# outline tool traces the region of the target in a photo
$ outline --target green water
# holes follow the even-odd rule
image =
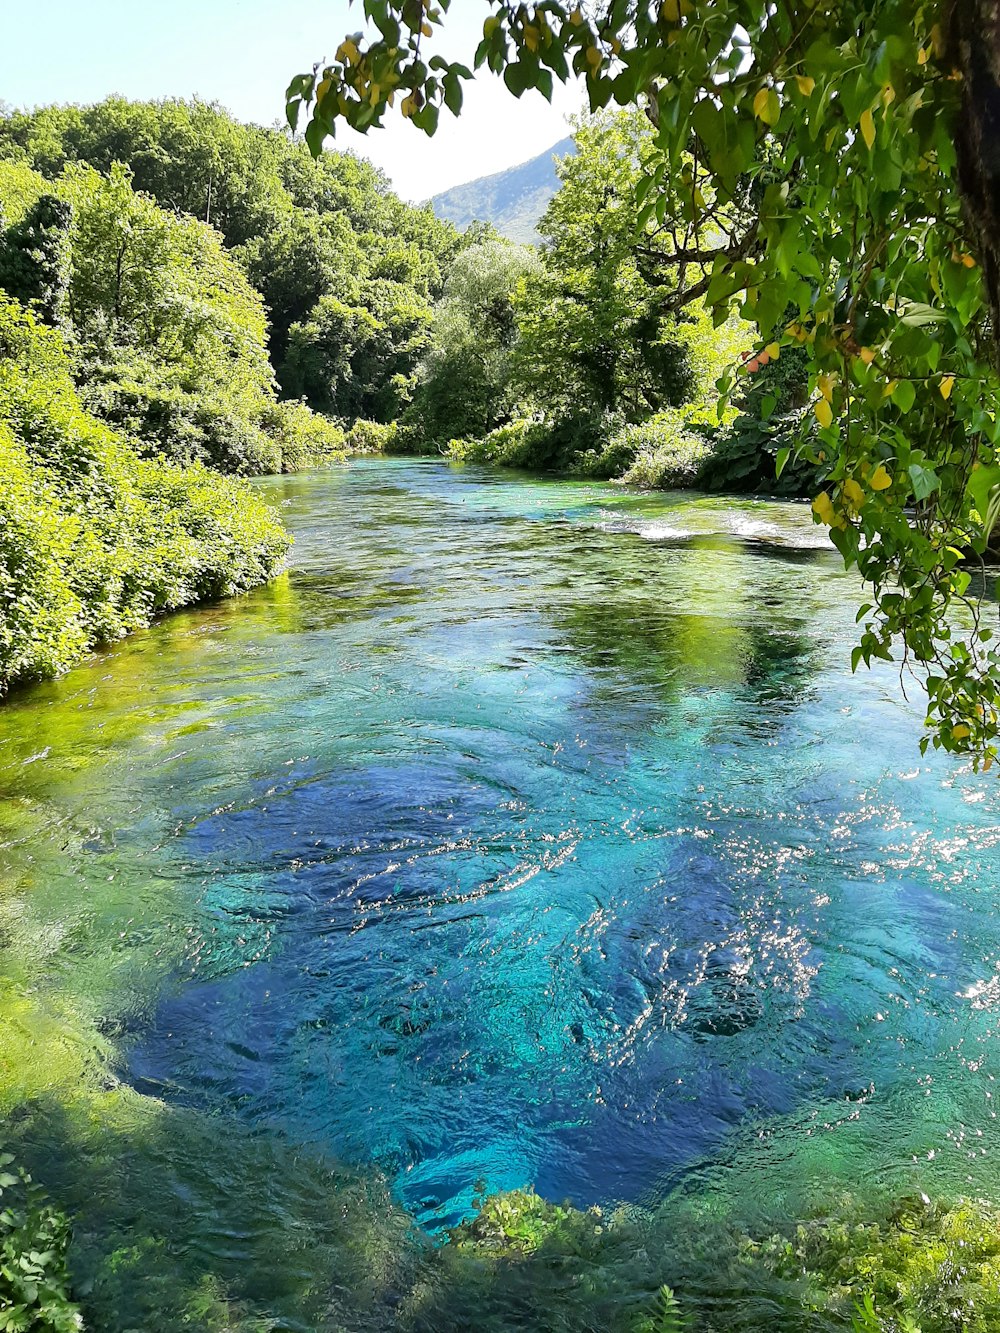
[[[1000,826],[997,784],[940,757],[919,758],[919,688],[908,704],[891,669],[850,676],[857,589],[801,505],[626,493],[610,486],[540,481],[435,463],[378,461],[263,483],[297,538],[289,574],[253,596],[175,617],[4,705],[0,735],[0,1106],[36,1173],[79,1216],[76,1258],[100,1327],[390,1328],[433,1262],[410,1219],[432,1234],[471,1215],[475,1193],[534,1185],[543,1197],[661,1217],[678,1202],[747,1226],[793,1216],[842,1190],[996,1192],[995,1015],[1000,999],[1000,927],[995,904]],[[278,1323],[235,1324],[239,1311],[277,1312]],[[416,1326],[468,1328],[461,1313]]]

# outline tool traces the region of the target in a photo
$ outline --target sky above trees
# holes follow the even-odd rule
[[[4,40],[0,47],[0,95],[10,105],[28,107],[53,101],[92,102],[114,93],[137,98],[197,95],[220,102],[241,119],[267,125],[284,118],[284,90],[291,76],[333,54],[346,32],[363,27],[362,5],[335,0],[312,12],[274,0],[175,0],[169,5],[135,5],[133,0],[46,0],[43,23],[36,8],[16,5],[4,18]],[[576,88],[557,88],[552,107],[533,91],[516,103],[499,80],[485,72],[468,91],[461,119],[446,117],[432,142],[395,118],[380,131],[363,137],[347,129],[338,130],[337,147],[357,150],[384,170],[403,197],[419,201],[449,186],[514,165],[548,148],[566,134],[566,116],[580,109],[581,95]],[[483,0],[463,0],[455,5],[441,51],[455,60],[470,57],[489,9]]]

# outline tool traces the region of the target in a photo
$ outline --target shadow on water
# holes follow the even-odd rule
[[[48,1099],[24,1105],[4,1126],[4,1141],[24,1161],[56,1205],[73,1216],[71,1263],[87,1327],[104,1333],[189,1327],[280,1330],[295,1333],[342,1329],[376,1333],[391,1326],[395,1304],[414,1279],[424,1249],[409,1220],[391,1201],[386,1186],[269,1136],[264,1138],[234,1123],[201,1116],[110,1089],[70,1104]]]

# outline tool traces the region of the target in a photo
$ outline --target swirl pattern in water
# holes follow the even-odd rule
[[[53,811],[53,839],[74,837],[67,878],[33,894],[30,912],[64,978],[116,945],[115,1004],[94,981],[95,1002],[137,1089],[241,1119],[388,1171],[402,1200],[430,1227],[467,1216],[478,1181],[495,1190],[533,1182],[542,1195],[581,1203],[648,1200],[780,1122],[802,1137],[874,1114],[921,1127],[921,1149],[963,1160],[992,1117],[990,1045],[1000,993],[1000,935],[993,902],[1000,831],[995,783],[917,752],[921,718],[890,669],[850,676],[857,590],[800,505],[629,494],[608,486],[530,481],[432,463],[360,462],[342,470],[265,483],[298,538],[289,578],[239,602],[175,618],[10,708],[4,778]],[[96,884],[88,906],[66,887]],[[891,1164],[893,1134],[882,1133],[883,1168]]]

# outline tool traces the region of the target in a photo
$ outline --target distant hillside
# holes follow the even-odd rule
[[[460,230],[477,220],[492,223],[501,234],[516,242],[527,243],[538,240],[536,226],[559,185],[554,159],[576,151],[573,138],[567,137],[542,154],[522,164],[450,189],[434,197],[431,202],[437,217],[452,221]]]

